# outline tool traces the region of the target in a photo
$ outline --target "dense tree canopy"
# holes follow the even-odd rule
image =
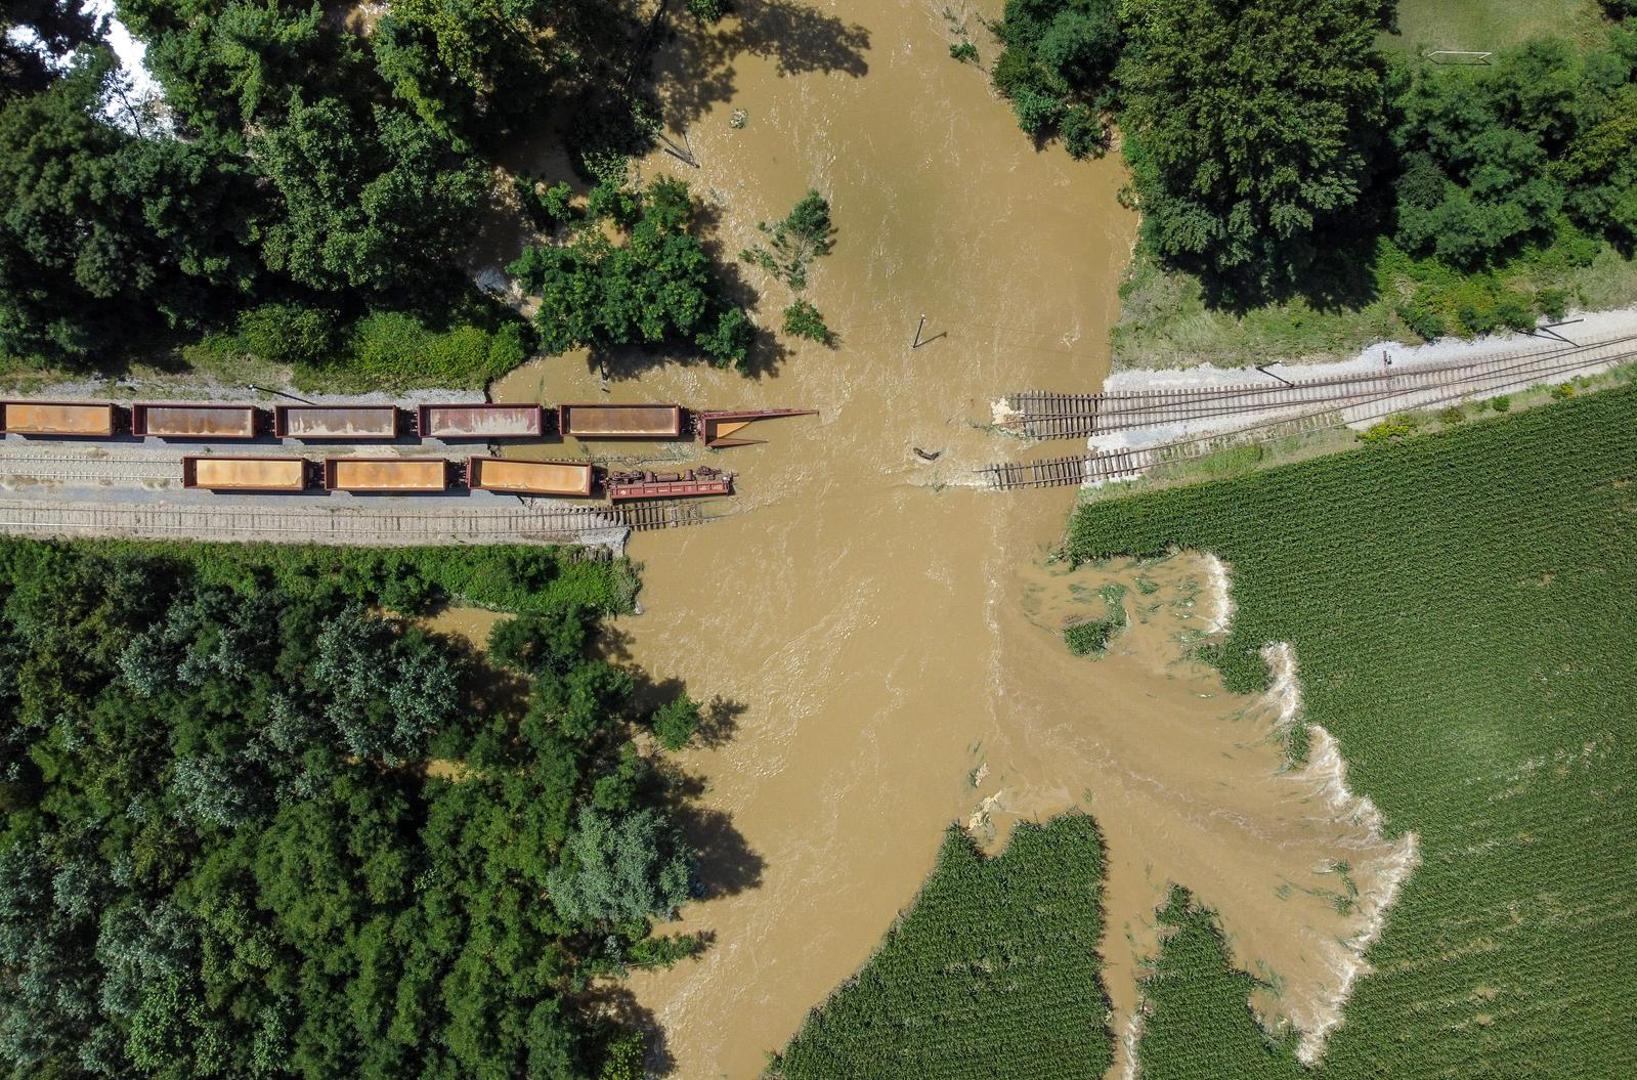
[[[356,32],[309,0],[121,0],[118,14],[147,46],[146,59],[164,98],[157,108],[121,98],[115,65],[90,20],[45,0],[7,0],[0,58],[0,354],[93,364],[151,334],[232,327],[237,313],[258,308],[322,311],[329,346],[350,345],[342,326],[376,311],[400,312],[444,331],[463,326],[472,290],[457,269],[490,190],[489,155],[518,124],[558,98],[599,85],[623,86],[637,29],[628,11],[605,0],[406,0],[395,5],[369,32]],[[502,317],[477,319],[486,334]]]
[[[1397,243],[1415,254],[1435,254],[1461,267],[1480,267],[1517,250],[1522,243],[1550,237],[1565,217],[1579,228],[1629,248],[1637,238],[1637,85],[1632,82],[1637,53],[1637,34],[1616,33],[1614,50],[1583,52],[1563,40],[1537,40],[1500,55],[1491,68],[1418,66],[1403,74],[1394,144],[1402,155],[1402,170],[1395,186]]]
[[[204,548],[183,559],[102,548],[0,544],[0,1070],[13,1077],[584,1077],[633,1052],[630,1038],[588,1012],[576,995],[589,975],[687,954],[692,942],[647,939],[650,918],[668,916],[694,892],[693,854],[676,826],[655,762],[632,739],[651,720],[632,704],[633,678],[594,653],[594,608],[557,603],[496,627],[493,653],[529,691],[527,708],[484,707],[471,697],[470,660],[450,643],[380,609],[384,597],[417,607],[429,590],[410,565],[388,570],[387,553],[335,573],[283,573]],[[555,578],[556,555],[542,551],[516,566],[515,583]]]
[[[997,31],[1004,47],[991,75],[996,89],[1010,100],[1021,129],[1038,141],[1060,133],[1069,152],[1079,158],[1102,149],[1107,140],[1100,114],[1112,101],[1112,79],[1123,41],[1117,0],[1007,0]]]
[[[1312,258],[1315,227],[1333,221],[1357,202],[1370,172],[1372,145],[1382,134],[1385,117],[1384,67],[1373,43],[1384,22],[1381,0],[1156,0],[1132,7],[1128,46],[1121,70],[1122,120],[1147,242],[1172,262],[1218,274],[1262,279],[1292,276]]]
[[[684,182],[661,178],[640,194],[605,183],[592,190],[586,217],[575,221],[565,242],[530,246],[508,269],[526,291],[542,297],[535,321],[544,347],[555,354],[580,346],[665,345],[695,346],[720,366],[744,366],[755,330],[744,312],[725,300],[716,268],[691,229],[696,208]],[[606,220],[624,232],[624,243],[612,243],[599,224]]]

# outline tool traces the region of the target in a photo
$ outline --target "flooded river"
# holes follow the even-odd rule
[[[703,787],[700,831],[711,898],[689,906],[680,928],[715,934],[702,958],[631,982],[663,1028],[663,1053],[678,1077],[754,1077],[813,1007],[864,961],[929,871],[945,826],[961,819],[1000,844],[1010,823],[1082,804],[1094,812],[1109,844],[1107,978],[1122,1033],[1137,1001],[1138,956],[1151,945],[1151,914],[1169,881],[1184,882],[1220,911],[1240,961],[1283,988],[1259,1006],[1305,1023],[1336,980],[1333,942],[1354,932],[1357,916],[1339,913],[1336,862],[1349,860],[1356,884],[1382,848],[1303,779],[1282,774],[1268,704],[1225,695],[1210,673],[1183,661],[1177,635],[1204,629],[1209,574],[1191,555],[1155,567],[1066,570],[1045,566],[1074,500],[1070,490],[995,494],[976,489],[972,469],[993,460],[1072,453],[1069,443],[1030,449],[987,430],[992,399],[1025,387],[1094,390],[1107,371],[1107,336],[1136,222],[1115,200],[1124,176],[1116,160],[1076,164],[1057,147],[1036,153],[977,69],[950,59],[947,5],[920,0],[739,0],[743,16],[708,32],[687,29],[662,52],[671,136],[697,156],[698,169],[657,153],[643,169],[686,177],[712,208],[712,231],[727,257],[756,239],[755,221],[780,217],[811,186],[829,196],[839,236],[805,292],[840,335],[840,347],[794,346],[757,379],[672,364],[616,364],[607,384],[577,356],[522,368],[494,390],[497,400],[675,400],[702,407],[813,407],[819,416],[763,422],[750,432],[768,443],[710,454],[710,463],[738,471],[739,496],[710,505],[711,525],[636,536],[630,554],[643,564],[642,614],[617,623],[632,658],[656,674],[680,677],[696,697],[723,699],[712,745],[681,756]],[[1133,623],[1102,659],[1072,658],[1061,643],[1060,624],[1109,580],[1126,580]],[[763,325],[775,326],[789,290],[741,265]],[[693,448],[601,444],[599,456],[706,459]],[[994,53],[972,10],[970,23],[987,65]],[[926,344],[911,349],[921,314]]]

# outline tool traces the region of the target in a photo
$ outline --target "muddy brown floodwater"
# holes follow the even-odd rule
[[[605,389],[580,355],[526,366],[494,389],[496,400],[673,400],[712,407],[803,406],[821,415],[756,425],[767,444],[711,454],[712,463],[738,470],[740,495],[709,507],[720,519],[703,527],[637,535],[630,553],[643,564],[642,614],[618,622],[636,662],[731,704],[726,733],[681,760],[705,785],[700,829],[709,899],[690,905],[677,929],[711,931],[716,943],[699,959],[630,983],[664,1028],[663,1054],[678,1077],[755,1077],[812,1008],[863,962],[930,870],[944,827],[988,807],[977,828],[1002,843],[1009,824],[1082,804],[1094,811],[1109,844],[1107,983],[1122,1034],[1137,1003],[1136,971],[1167,881],[1184,882],[1220,911],[1240,962],[1283,986],[1268,1012],[1303,1020],[1337,980],[1333,943],[1356,930],[1334,901],[1344,860],[1361,889],[1382,846],[1305,781],[1283,773],[1266,703],[1230,698],[1209,673],[1182,661],[1176,635],[1199,627],[1204,573],[1193,556],[1144,570],[1161,588],[1132,598],[1154,606],[1100,660],[1074,659],[1061,645],[1060,620],[1100,584],[1135,568],[1064,570],[1043,565],[1061,537],[1073,492],[991,493],[975,489],[973,468],[996,459],[1064,454],[1064,445],[1029,449],[986,430],[993,398],[1024,387],[1094,390],[1108,370],[1106,340],[1136,222],[1115,200],[1125,177],[1115,159],[1076,164],[1058,148],[1035,152],[978,69],[952,61],[943,2],[816,2],[739,0],[741,15],[708,32],[685,28],[662,52],[667,122],[699,159],[697,170],[658,153],[642,169],[684,176],[712,208],[712,233],[728,259],[812,186],[829,195],[839,233],[806,292],[841,336],[840,347],[796,346],[757,380],[674,363],[617,364]],[[549,454],[704,460],[694,446],[550,447]],[[775,326],[789,290],[746,269],[762,325]],[[975,16],[998,14],[998,3],[969,11],[986,63],[995,54]],[[909,348],[921,313],[928,343]],[[935,463],[920,462],[911,447],[940,452]]]

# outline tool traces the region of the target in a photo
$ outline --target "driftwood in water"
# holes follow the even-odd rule
[[[913,452],[920,460],[928,462],[936,461],[941,455],[942,451],[930,451],[924,450],[918,447],[912,447]]]

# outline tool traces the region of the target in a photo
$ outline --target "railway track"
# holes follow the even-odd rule
[[[338,506],[327,502],[292,502],[281,505],[237,502],[77,501],[0,496],[0,533],[41,537],[118,536],[132,538],[254,541],[259,540],[369,546],[395,545],[414,546],[471,543],[581,543],[618,545],[630,527],[619,517],[599,508],[522,506],[490,509],[464,508],[458,515],[444,508],[391,504]]]
[[[1094,454],[1065,457],[1025,463],[1006,463],[987,466],[980,470],[990,487],[999,490],[1077,485],[1091,481],[1117,479],[1137,476],[1155,463],[1154,452],[1147,449],[1110,451]]]
[[[699,504],[679,501],[626,504],[610,508],[606,513],[619,519],[625,526],[633,531],[640,532],[702,524],[710,520]]]
[[[1157,465],[1194,459],[1237,444],[1256,441],[1255,435],[1279,428],[1282,433],[1339,426],[1346,422],[1379,418],[1409,407],[1422,408],[1534,385],[1545,378],[1571,375],[1586,369],[1637,358],[1637,337],[1598,344],[1624,347],[1624,352],[1587,354],[1586,348],[1553,352],[1551,363],[1531,362],[1490,369],[1480,376],[1436,386],[1416,386],[1385,389],[1371,397],[1358,396],[1346,402],[1328,403],[1302,414],[1273,416],[1259,424],[1146,447],[1103,451],[1033,463],[1008,463],[986,466],[978,471],[991,489],[1002,490],[1072,485],[1137,477]],[[1357,414],[1349,419],[1342,416],[1345,410]]]
[[[1108,433],[1243,416],[1282,414],[1323,406],[1340,409],[1371,401],[1385,393],[1430,392],[1465,386],[1478,393],[1497,381],[1509,382],[1531,369],[1552,370],[1570,358],[1582,359],[1585,364],[1605,362],[1637,348],[1637,337],[1630,336],[1586,345],[1545,348],[1535,352],[1454,363],[1337,376],[1288,384],[1239,384],[1197,388],[1070,395],[1031,391],[1011,395],[1006,402],[1014,414],[1001,425],[1034,439],[1081,438]]]
[[[0,441],[0,475],[10,482],[15,478],[41,483],[88,484],[102,485],[119,484],[159,485],[168,482],[180,488],[182,475],[181,454],[137,449],[50,445]]]

